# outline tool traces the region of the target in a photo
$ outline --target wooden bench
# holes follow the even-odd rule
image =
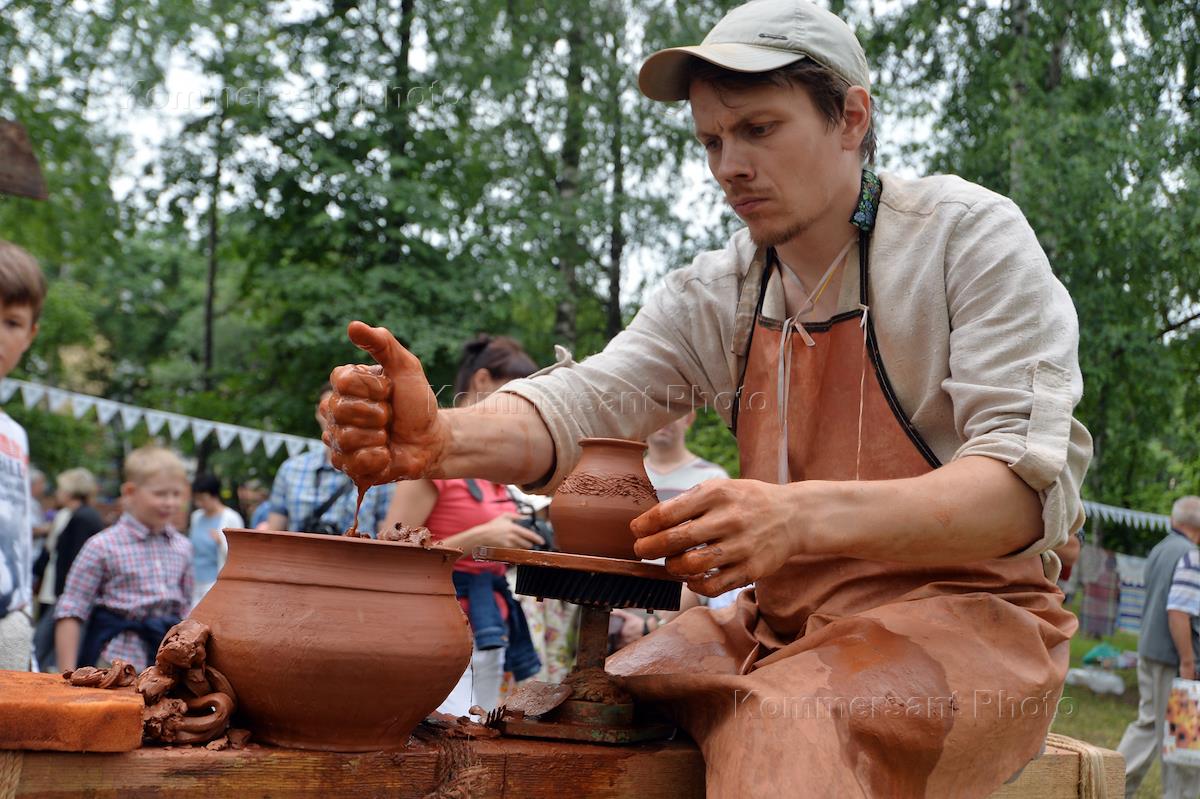
[[[550,743],[508,738],[469,740],[448,738],[436,741],[416,741],[404,751],[361,754],[324,753],[253,746],[242,750],[210,751],[203,748],[145,748],[122,754],[89,754],[50,752],[0,752],[0,798],[46,799],[71,796],[176,798],[224,797],[323,798],[461,796],[475,799],[589,797],[656,799],[690,799],[704,796],[704,767],[699,751],[688,741],[616,747],[586,744]],[[1123,798],[1123,764],[1119,753],[1094,748],[1090,756],[1081,756],[1070,741],[1051,737],[1044,755],[1033,761],[1016,781],[993,794],[996,799],[1076,799],[1081,796],[1081,763],[1090,759],[1103,775],[1100,783],[1110,799]],[[1087,799],[1106,794],[1093,790]]]

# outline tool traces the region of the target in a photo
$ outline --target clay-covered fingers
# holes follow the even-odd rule
[[[636,540],[634,544],[635,554],[644,559],[670,558],[679,555],[687,550],[713,541],[717,533],[704,518],[689,519],[676,526],[668,528],[649,536]]]
[[[337,367],[331,372],[330,379],[331,386],[337,394],[347,397],[355,397],[378,402],[390,402],[392,391],[392,381],[384,372],[382,366],[362,364],[350,364]]]
[[[739,563],[745,559],[742,549],[737,540],[727,539],[692,548],[680,554],[666,558],[665,565],[672,574],[683,576],[698,575]]]
[[[658,534],[670,528],[681,526],[687,521],[697,518],[712,507],[717,496],[707,482],[696,486],[671,499],[656,505],[633,520],[630,525],[631,531],[639,538],[644,538]]]
[[[323,402],[322,407],[326,419],[339,427],[377,431],[386,431],[390,426],[393,414],[390,402],[363,398],[334,392]]]
[[[744,567],[735,567],[719,570],[707,574],[690,577],[687,581],[687,587],[695,593],[709,597],[715,597],[734,589],[749,585],[753,581]]]

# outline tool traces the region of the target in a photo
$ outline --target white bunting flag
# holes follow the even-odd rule
[[[228,448],[238,434],[238,427],[232,425],[222,424],[217,424],[215,429],[219,447],[223,450]]]
[[[120,407],[118,403],[102,399],[97,399],[95,404],[97,417],[101,424],[108,424],[116,414]]]
[[[123,404],[120,407],[120,415],[124,429],[127,431],[131,431],[135,429],[142,418],[143,414],[143,410],[137,407]]]
[[[243,428],[239,430],[238,435],[244,453],[248,454],[252,452],[263,437],[263,434],[259,431],[247,428]]]
[[[191,426],[194,442],[199,445],[214,429],[217,424],[204,420],[192,418],[191,421]]]
[[[71,399],[72,415],[77,419],[83,418],[96,404],[96,399],[88,395],[78,394],[73,394]]]
[[[47,388],[47,402],[49,410],[56,413],[61,413],[66,406],[71,402],[72,393],[56,388]]]
[[[157,435],[167,421],[167,415],[159,411],[146,410],[144,418],[148,430],[151,435]]]
[[[289,457],[293,457],[305,451],[306,447],[306,443],[304,439],[293,436],[286,436],[285,443]]]
[[[23,403],[26,408],[32,408],[40,402],[46,393],[46,389],[42,386],[29,383],[25,383],[20,386],[21,390]]]
[[[189,428],[191,421],[189,417],[176,414],[167,414],[167,424],[170,437],[174,441],[179,440]]]
[[[283,445],[284,441],[283,437],[277,434],[269,433],[265,433],[262,440],[264,451],[268,457],[273,457],[278,450]]]
[[[0,403],[8,401],[15,394],[19,387],[18,382],[14,379],[5,379],[0,384]]]

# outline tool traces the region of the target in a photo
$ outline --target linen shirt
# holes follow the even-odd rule
[[[103,607],[132,619],[142,619],[166,615],[185,617],[189,610],[194,587],[191,542],[171,526],[156,534],[130,514],[124,513],[114,525],[88,539],[71,567],[64,590],[55,609],[55,619],[74,618],[86,623],[94,607]],[[139,669],[146,665],[145,647],[135,632],[127,631],[113,638],[102,651],[101,658],[110,662],[116,657],[129,662]]]
[[[1061,564],[1051,550],[1064,544],[1085,520],[1079,491],[1092,451],[1090,434],[1072,415],[1083,391],[1078,361],[1078,323],[1070,296],[1055,277],[1030,225],[1011,200],[951,175],[909,180],[885,174],[876,223],[870,242],[868,303],[886,372],[903,410],[942,464],[973,454],[1001,460],[1041,496],[1043,529],[1038,540],[1014,556],[1041,556],[1046,575],[1056,579]],[[694,407],[712,406],[728,424],[753,325],[765,258],[742,228],[722,250],[700,254],[689,267],[670,272],[630,325],[601,352],[580,363],[564,357],[549,370],[499,389],[526,398],[538,408],[556,447],[554,472],[532,491],[551,492],[579,461],[579,438],[601,436],[640,439]],[[848,257],[838,297],[838,313],[859,308],[857,243]],[[762,313],[770,318],[783,319],[783,291],[776,278],[769,285]]]
[[[328,459],[326,449],[308,451],[287,459],[277,472],[269,499],[270,511],[287,515],[289,530],[300,531],[301,524],[334,493],[349,482],[349,478],[332,466]],[[359,530],[374,537],[386,516],[393,488],[389,486],[372,486],[366,493],[359,517]],[[322,518],[346,531],[353,525],[358,491],[351,485],[325,513]]]

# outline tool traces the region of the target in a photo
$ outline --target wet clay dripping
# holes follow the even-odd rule
[[[402,747],[415,725],[444,700],[469,662],[472,646],[468,625],[455,595],[450,572],[461,551],[422,542],[421,528],[385,531],[380,539],[228,529],[229,557],[215,585],[190,616],[212,627],[208,661],[228,677],[239,698],[239,715],[257,739],[288,747],[334,751],[370,751]]]
[[[632,560],[639,560],[633,549],[635,538],[628,526],[632,520],[659,502],[643,465],[644,443],[617,439],[589,438],[581,440],[582,455],[578,464],[556,491],[550,511],[558,545],[562,552]]]

